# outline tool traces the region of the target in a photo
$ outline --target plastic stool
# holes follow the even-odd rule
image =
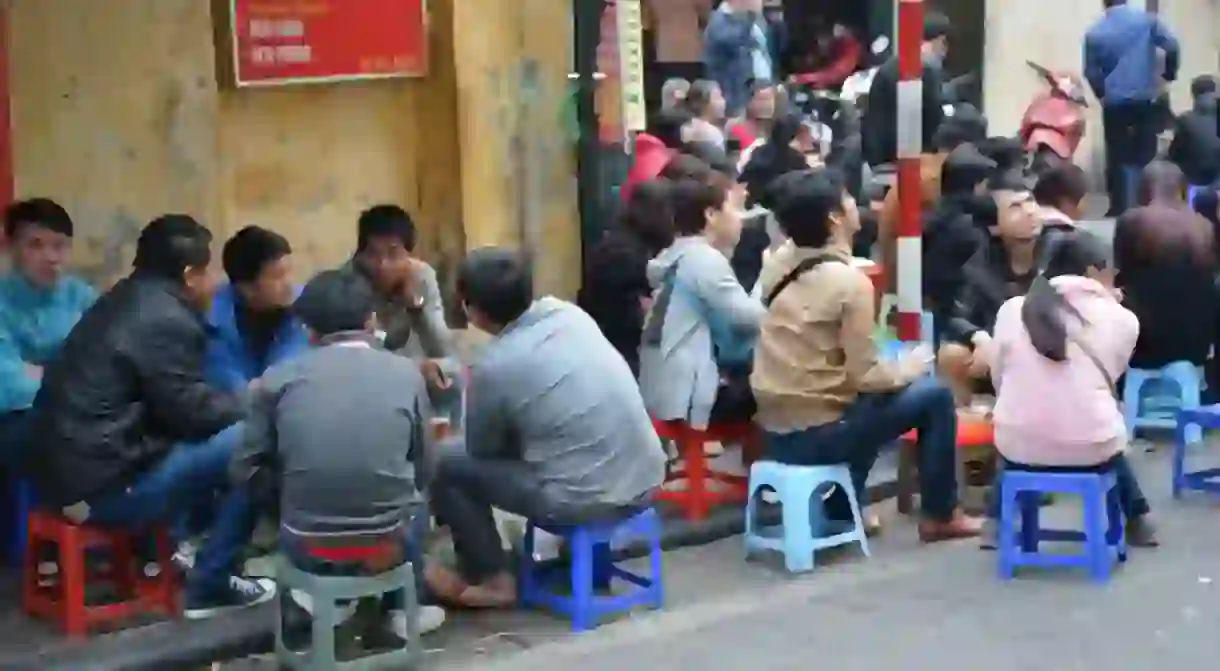
[[[783,553],[786,567],[791,572],[811,571],[815,566],[814,555],[817,550],[858,542],[865,557],[870,554],[858,500],[848,468],[844,465],[826,466],[790,466],[771,461],[759,461],[751,467],[744,540],[747,557],[757,550],[775,550]],[[832,484],[840,486],[848,495],[853,517],[853,526],[847,532],[832,533],[824,513],[824,505],[821,494]],[[757,520],[758,498],[764,486],[774,489],[782,506],[782,527],[762,527]]]
[[[1184,409],[1177,412],[1173,464],[1172,492],[1175,498],[1179,498],[1183,489],[1202,491],[1220,495],[1220,467],[1189,472],[1185,472],[1185,460],[1188,441],[1188,430],[1201,428],[1208,429],[1220,428],[1220,404],[1192,409]]]
[[[1199,408],[1202,383],[1202,375],[1195,365],[1187,361],[1177,361],[1157,370],[1129,369],[1126,374],[1123,395],[1123,406],[1124,419],[1129,438],[1134,438],[1136,429],[1148,428],[1175,429],[1177,423],[1175,419],[1148,418],[1140,415],[1141,391],[1145,383],[1154,380],[1168,380],[1173,382],[1179,387],[1180,409],[1190,410]],[[1188,441],[1194,443],[1202,441],[1201,430],[1196,426],[1192,426],[1187,434]]]
[[[687,422],[681,420],[653,421],[658,437],[675,442],[683,467],[666,472],[665,485],[681,480],[685,481],[685,488],[664,488],[656,494],[656,500],[671,503],[678,507],[687,519],[697,521],[706,518],[712,506],[724,503],[740,503],[746,499],[747,476],[712,470],[705,452],[705,444],[709,442],[741,442],[746,453],[752,452],[760,440],[758,430],[752,423],[712,424],[703,430],[691,428]],[[712,482],[723,486],[717,488],[709,487]]]
[[[282,556],[277,563],[276,630],[275,652],[279,663],[288,669],[314,671],[334,670],[367,671],[377,669],[416,669],[422,662],[423,654],[418,630],[418,608],[413,564],[407,562],[375,576],[321,576],[303,571]],[[407,612],[408,631],[405,648],[372,654],[346,662],[339,662],[336,657],[335,642],[335,629],[341,622],[341,611],[337,602],[384,595],[396,591],[403,591],[403,605]],[[310,649],[299,652],[289,649],[284,640],[284,599],[291,599],[290,590],[301,590],[312,598],[312,639]]]
[[[1006,468],[1001,476],[999,495],[1001,499],[998,541],[998,572],[1001,579],[1013,578],[1017,566],[1086,566],[1094,580],[1104,582],[1109,579],[1115,559],[1120,563],[1126,560],[1126,547],[1123,516],[1120,509],[1116,475],[1112,472],[1061,472],[1029,471]],[[1084,531],[1039,528],[1039,495],[1044,493],[1064,493],[1081,495],[1084,507]],[[1039,541],[1084,541],[1085,553],[1075,555],[1043,554],[1038,551]],[[1020,534],[1016,528],[1019,520]]]
[[[655,509],[650,507],[624,521],[572,526],[546,525],[529,521],[525,531],[519,575],[519,592],[522,605],[540,607],[571,617],[573,632],[582,632],[595,627],[599,616],[610,613],[625,611],[638,605],[659,609],[663,606],[664,594],[662,571],[661,528],[660,518]],[[535,532],[539,529],[564,538],[571,553],[570,577],[571,596],[562,596],[550,590],[549,586],[560,581],[561,571],[569,566],[539,566],[534,557]],[[650,576],[641,576],[615,565],[610,548],[610,540],[624,533],[645,537],[649,545]],[[608,589],[614,577],[636,586],[623,593],[609,596],[594,596],[594,588]]]
[[[95,625],[114,623],[145,612],[154,612],[174,617],[179,613],[178,587],[171,561],[172,548],[167,530],[162,526],[153,530],[158,562],[163,570],[154,578],[143,578],[134,551],[137,532],[107,529],[85,524],[76,524],[57,514],[35,509],[28,517],[28,537],[24,550],[22,585],[22,602],[24,610],[28,615],[56,621],[69,636],[83,636]],[[44,588],[38,585],[38,545],[47,542],[57,545],[60,577],[56,585]],[[119,588],[121,601],[104,605],[86,605],[86,586],[91,579],[112,582]],[[111,569],[105,574],[86,575],[86,554],[88,550],[109,550],[112,554]]]

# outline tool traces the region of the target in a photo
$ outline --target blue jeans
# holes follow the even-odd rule
[[[89,521],[105,525],[136,527],[176,521],[222,489],[226,491],[217,503],[216,513],[205,542],[196,556],[196,563],[187,585],[187,599],[226,589],[256,526],[257,512],[248,487],[241,485],[230,486],[229,468],[234,452],[242,439],[243,423],[237,423],[201,443],[176,445],[171,452],[124,491],[104,496],[89,502]]]
[[[767,459],[794,465],[821,465],[848,464],[857,494],[865,493],[867,479],[880,451],[911,429],[919,430],[918,452],[922,511],[927,518],[948,521],[957,507],[956,450],[957,415],[952,392],[936,378],[925,375],[897,392],[861,394],[839,421],[785,434],[767,432]],[[833,519],[850,519],[851,513],[844,495],[831,496],[827,504],[827,515]]]
[[[11,478],[20,472],[20,466],[32,432],[32,416],[29,410],[22,410],[0,414],[0,471],[7,471]]]
[[[1000,483],[1003,469],[1050,472],[1103,472],[1112,470],[1116,477],[1120,508],[1127,520],[1134,520],[1150,512],[1150,506],[1140,486],[1127,456],[1121,453],[1106,462],[1093,466],[1071,467],[1050,467],[1012,463],[1001,458],[998,463],[996,483]],[[1000,498],[998,488],[994,488],[989,508],[989,516],[994,519],[998,519],[1000,510]]]

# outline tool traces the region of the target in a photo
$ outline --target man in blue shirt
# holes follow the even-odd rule
[[[73,222],[63,207],[50,199],[36,198],[13,203],[5,212],[4,232],[9,248],[11,267],[8,273],[0,277],[0,466],[15,467],[27,440],[29,429],[29,409],[41,383],[43,365],[57,353],[64,339],[76,324],[83,311],[96,300],[96,292],[82,280],[66,274],[74,230]]]
[[[1128,6],[1126,0],[1102,0],[1107,12],[1089,29],[1084,41],[1083,54],[1085,76],[1103,108],[1103,127],[1106,152],[1106,178],[1110,199],[1109,216],[1117,216],[1134,204],[1135,189],[1142,168],[1155,158],[1157,150],[1157,117],[1155,104],[1160,95],[1163,83],[1176,80],[1180,57],[1179,41],[1154,14]]]
[[[296,355],[308,347],[308,338],[302,323],[292,315],[291,306],[299,291],[292,280],[291,246],[283,236],[273,231],[251,225],[236,233],[223,247],[222,263],[230,284],[220,288],[213,299],[209,320],[212,330],[209,339],[207,362],[208,381],[224,391],[243,391],[273,365]]]

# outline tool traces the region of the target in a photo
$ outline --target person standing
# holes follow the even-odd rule
[[[65,272],[72,246],[73,222],[64,208],[50,199],[36,198],[11,204],[5,213],[5,237],[8,241],[11,269],[0,281],[0,465],[17,469],[29,437],[30,407],[41,384],[44,364],[53,356],[87,307],[95,301],[96,293],[89,285]]]
[[[1211,75],[1200,75],[1190,82],[1193,105],[1191,110],[1182,114],[1175,120],[1173,138],[1168,151],[1168,159],[1182,170],[1192,190],[1209,186],[1220,177],[1220,125],[1217,113],[1217,78]]]
[[[1106,179],[1110,202],[1107,216],[1116,217],[1132,206],[1137,183],[1143,167],[1155,158],[1157,151],[1157,124],[1156,103],[1164,83],[1176,80],[1180,58],[1180,48],[1176,37],[1154,14],[1128,5],[1127,0],[1103,0],[1105,12],[1086,33],[1083,48],[1084,74],[1093,92],[1102,103],[1104,140],[1106,152]]]
[[[762,16],[762,0],[725,0],[710,17],[704,36],[704,56],[705,75],[718,83],[725,98],[728,116],[736,116],[742,113],[750,97],[749,83],[756,80],[774,80],[774,70],[768,39],[768,27]]]

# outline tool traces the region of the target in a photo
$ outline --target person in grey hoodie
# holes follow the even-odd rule
[[[449,524],[459,571],[434,564],[428,567],[427,583],[440,600],[466,607],[507,607],[516,603],[516,588],[492,513],[493,507],[546,524],[574,524],[624,518],[650,505],[653,490],[663,482],[665,457],[628,364],[601,333],[595,322],[576,306],[550,296],[534,299],[532,275],[527,263],[517,252],[485,247],[471,252],[460,267],[456,288],[472,325],[494,336],[478,360],[470,367],[464,452],[442,449],[429,493],[434,513]]]
[[[359,216],[357,248],[353,258],[343,267],[344,271],[357,274],[370,282],[375,292],[377,317],[386,349],[416,360],[427,382],[433,406],[455,424],[461,423],[460,364],[455,356],[452,336],[445,319],[444,308],[436,272],[429,264],[415,256],[416,228],[409,214],[398,205],[380,204],[366,210]]]
[[[231,465],[234,482],[244,486],[261,473],[258,482],[277,481],[280,494],[280,548],[299,569],[324,575],[363,575],[379,573],[404,561],[412,561],[417,577],[417,594],[422,593],[423,545],[427,517],[416,481],[416,463],[428,447],[432,413],[424,379],[418,366],[385,350],[375,334],[375,296],[368,284],[346,272],[324,271],[308,282],[292,307],[309,332],[312,349],[273,367],[251,386],[251,407],[242,442]],[[357,618],[366,639],[405,638],[409,631],[399,593],[392,593],[369,617]],[[420,631],[435,629],[444,621],[444,611],[433,606],[420,610]]]

